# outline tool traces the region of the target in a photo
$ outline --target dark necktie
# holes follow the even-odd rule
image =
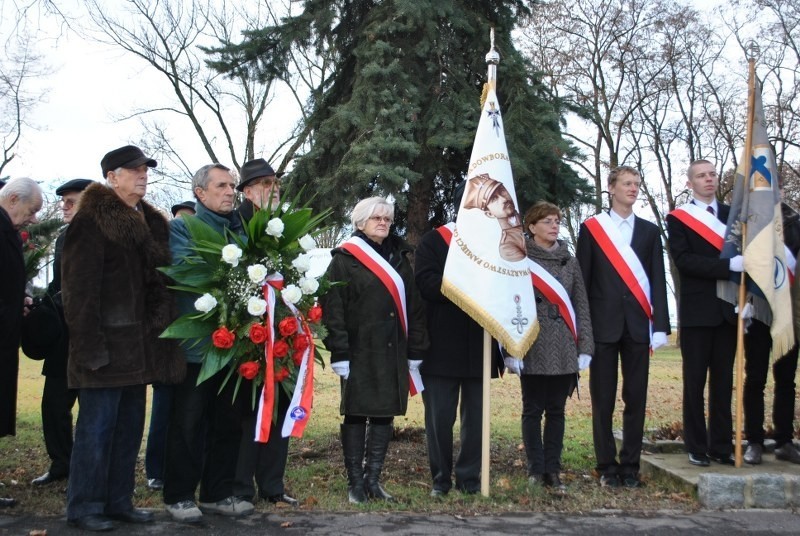
[[[715,212],[712,206],[709,205],[706,210],[708,212],[713,216],[715,216]]]

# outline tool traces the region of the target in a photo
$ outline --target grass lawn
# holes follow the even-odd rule
[[[581,381],[581,399],[574,397],[568,401],[562,478],[569,487],[566,497],[539,490],[529,492],[520,429],[521,399],[518,378],[512,374],[492,382],[491,478],[490,497],[463,494],[453,491],[443,501],[430,500],[430,477],[425,446],[423,407],[420,395],[410,399],[408,415],[395,419],[395,437],[390,446],[383,478],[385,487],[400,500],[395,504],[371,503],[363,507],[347,504],[346,482],[339,439],[338,379],[331,371],[317,368],[314,412],[303,438],[291,440],[286,480],[287,492],[301,500],[303,509],[321,511],[364,511],[385,510],[473,515],[491,513],[535,511],[560,511],[577,512],[603,508],[643,511],[662,509],[692,510],[698,507],[693,497],[662,482],[649,481],[644,489],[601,490],[592,472],[594,461],[591,428],[591,408],[588,390],[588,375]],[[20,503],[15,510],[50,515],[63,515],[66,485],[62,482],[39,488],[30,485],[31,480],[45,471],[49,462],[41,439],[40,406],[43,378],[40,374],[41,364],[23,356],[20,363],[17,437],[0,438],[0,496],[14,496]],[[681,422],[681,376],[680,355],[675,347],[658,350],[652,360],[646,429],[669,427]],[[161,493],[150,492],[145,486],[142,447],[137,478],[137,504],[142,507],[161,508]],[[621,421],[621,401],[617,400],[617,421]],[[275,508],[259,502],[258,510]]]

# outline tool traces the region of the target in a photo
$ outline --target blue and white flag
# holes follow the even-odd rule
[[[748,278],[749,299],[754,305],[755,317],[771,326],[770,332],[773,340],[773,354],[776,358],[784,355],[794,344],[789,272],[783,239],[783,231],[778,174],[775,156],[768,139],[763,110],[760,81],[756,80],[753,113],[748,115],[753,120],[751,148],[745,148],[736,171],[734,191],[721,257],[729,258],[742,253],[744,260],[744,269]],[[721,284],[718,289],[720,297],[732,303],[737,303],[734,286]],[[745,159],[749,156],[749,176],[745,178]],[[742,229],[745,222],[744,244],[742,240]]]

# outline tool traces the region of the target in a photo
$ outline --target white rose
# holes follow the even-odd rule
[[[254,316],[258,317],[263,315],[266,311],[266,301],[256,296],[255,296],[248,299],[247,307],[248,313]]]
[[[255,264],[247,267],[247,271],[250,279],[252,283],[258,284],[262,283],[266,277],[268,272],[266,266],[259,264]]]
[[[295,284],[290,284],[284,288],[281,292],[283,299],[292,304],[299,302],[302,297],[302,291]]]
[[[317,280],[313,278],[309,278],[303,277],[298,282],[300,288],[303,294],[309,295],[313,295],[319,288],[319,284]]]
[[[278,237],[282,236],[284,228],[284,224],[280,218],[273,218],[267,223],[266,234],[271,236]]]
[[[300,253],[292,262],[292,266],[296,269],[301,273],[305,273],[309,270],[311,266],[311,262],[310,255],[304,253]]]
[[[194,302],[195,309],[201,312],[206,313],[210,311],[216,307],[217,301],[211,294],[205,293],[199,298]]]
[[[307,234],[299,239],[299,244],[303,250],[308,251],[312,250],[312,249],[316,248],[316,243],[314,238],[308,234]]]
[[[238,266],[240,259],[243,253],[241,249],[234,244],[229,244],[222,248],[222,257],[223,261],[229,264],[234,267]]]

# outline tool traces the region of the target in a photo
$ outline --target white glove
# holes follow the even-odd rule
[[[331,365],[333,371],[343,379],[347,380],[349,378],[350,370],[350,364],[349,360],[344,361],[332,362]]]
[[[651,346],[653,351],[654,351],[660,347],[666,345],[668,342],[667,334],[664,332],[654,332],[652,336]]]
[[[751,303],[747,302],[742,310],[741,317],[746,320],[753,317],[753,312],[754,308],[753,308]],[[738,304],[735,308],[735,312],[738,314],[739,311]]]
[[[508,356],[504,358],[504,362],[507,370],[512,373],[520,376],[523,369],[523,361],[517,358]]]
[[[419,370],[421,363],[422,365],[422,360],[409,360],[411,359],[407,360],[408,364],[409,371],[412,372]]]
[[[744,272],[743,259],[743,255],[738,255],[729,259],[729,270],[735,272]]]
[[[579,354],[578,359],[578,366],[579,370],[584,370],[589,367],[593,356],[586,354]]]

